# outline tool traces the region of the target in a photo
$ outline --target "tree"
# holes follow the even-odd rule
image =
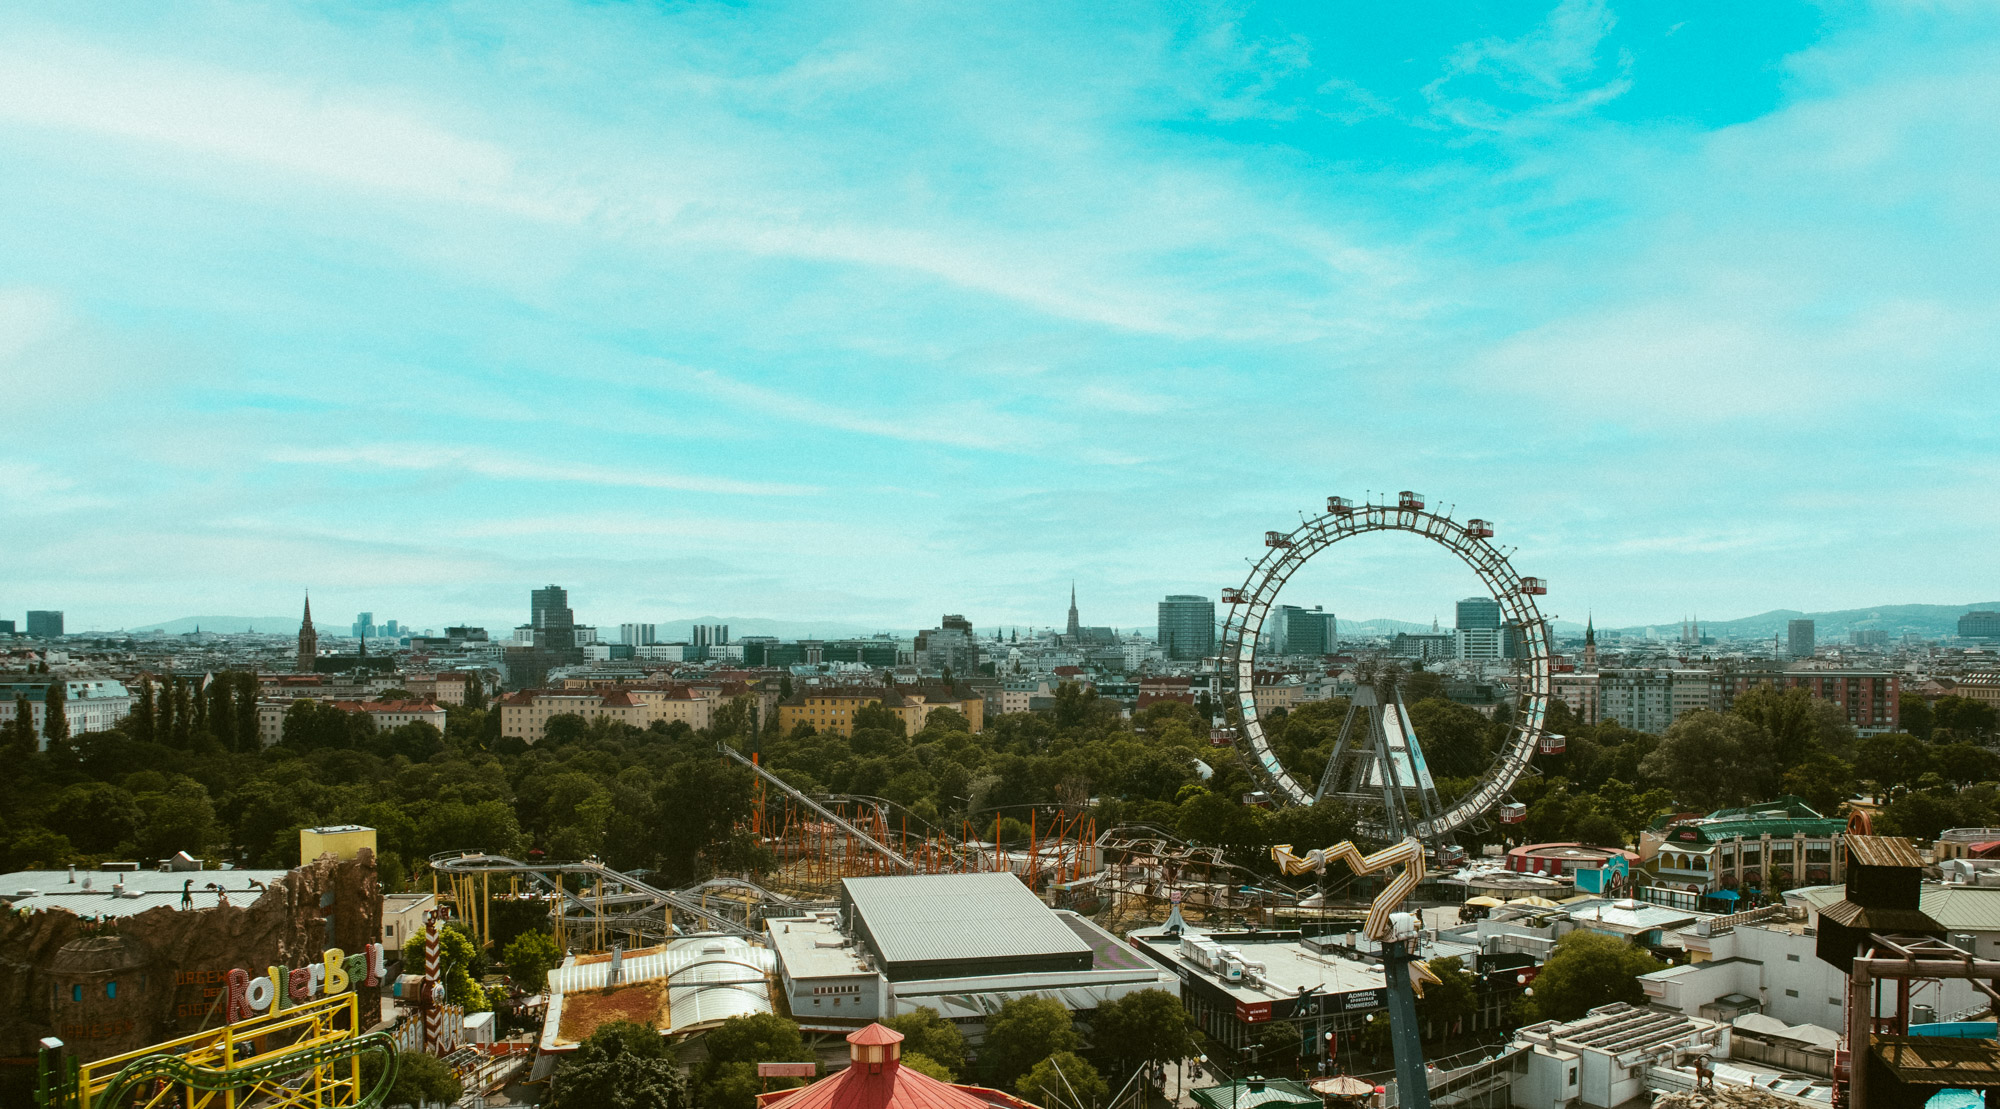
[[[138,703],[132,714],[132,734],[136,740],[149,743],[155,740],[156,707],[153,683],[150,675],[142,675],[139,682],[139,690]]]
[[[1899,719],[1902,730],[1923,740],[1929,741],[1934,725],[1933,713],[1930,703],[1918,693],[1902,692],[1899,698]]]
[[[238,672],[233,676],[236,689],[235,704],[237,719],[235,727],[237,750],[247,752],[256,752],[262,748],[258,712],[258,704],[261,687],[256,674],[252,672]]]
[[[1684,715],[1669,726],[1656,749],[1642,761],[1640,770],[1664,783],[1679,800],[1697,809],[1714,810],[1767,796],[1777,777],[1771,764],[1769,736],[1757,725],[1741,717],[1700,710]]]
[[[445,987],[446,1000],[471,1012],[485,1011],[491,1008],[484,991],[471,972],[480,959],[478,948],[459,922],[454,921],[439,929],[440,975]],[[403,947],[401,956],[404,968],[417,968],[413,972],[420,973],[425,966],[425,932],[417,931],[412,934]]]
[[[66,697],[66,682],[59,680],[50,680],[45,696],[45,714],[43,724],[43,735],[48,741],[48,746],[52,749],[69,740],[69,728],[65,711]]]
[[[759,1084],[754,1067],[759,1061],[813,1061],[812,1052],[805,1046],[797,1025],[771,1012],[727,1019],[705,1036],[708,1055],[695,1078],[699,1104],[705,1109],[754,1109]]]
[[[220,743],[224,750],[239,750],[236,734],[238,717],[234,710],[235,682],[230,674],[224,673],[213,676],[206,688],[206,719],[208,730]]]
[[[463,1095],[462,1085],[452,1070],[436,1057],[419,1052],[398,1052],[396,1056],[396,1074],[383,1103],[387,1106],[412,1106],[454,1102]],[[371,1091],[380,1079],[385,1062],[380,1054],[371,1053],[362,1057],[360,1089],[364,1092]]]
[[[1530,1015],[1537,1020],[1570,1020],[1581,1016],[1590,1009],[1615,1002],[1645,1005],[1645,997],[1637,976],[1664,969],[1665,965],[1642,949],[1618,937],[1579,929],[1562,937],[1534,981]]]
[[[1818,750],[1844,750],[1853,735],[1837,705],[1813,697],[1802,687],[1792,687],[1781,691],[1766,683],[1737,695],[1728,712],[1758,725],[1771,737],[1773,757],[1780,771],[1792,768]]]
[[[1857,745],[1854,771],[1860,778],[1875,783],[1876,796],[1901,790],[1930,770],[1931,748],[1911,735],[1893,733],[1863,738]]]
[[[14,707],[14,715],[8,726],[7,734],[8,746],[15,757],[24,758],[34,753],[38,747],[33,719],[32,705],[25,694],[17,694]]]
[[[503,956],[509,975],[515,982],[531,992],[538,992],[545,986],[548,972],[561,963],[563,952],[549,933],[541,931],[528,931],[521,934],[505,947]]]
[[[1991,735],[1996,726],[1996,711],[1993,706],[1977,699],[1953,695],[1940,698],[1932,709],[1934,722],[1932,740],[1940,741],[1945,733],[1958,740],[1982,740]]]
[[[1817,752],[1786,772],[1781,787],[1785,792],[1801,797],[1816,811],[1829,816],[1837,814],[1840,805],[1853,793],[1855,786],[1855,766],[1844,759],[1826,752]]]
[[[988,1022],[986,1035],[980,1053],[980,1064],[990,1085],[1001,1087],[1011,1085],[1037,1063],[1059,1052],[1073,1052],[1082,1046],[1081,1038],[1074,1029],[1069,1012],[1060,1002],[1048,997],[1030,995],[1007,1000]]]
[[[600,1026],[554,1072],[547,1109],[694,1109],[696,1104],[687,1075],[669,1058],[662,1038],[655,1029],[630,1022],[612,1021]]]
[[[192,746],[193,726],[193,716],[190,697],[189,682],[181,679],[174,679],[172,693],[173,726],[170,741],[172,746],[185,750]]]
[[[1103,1102],[1109,1095],[1109,1086],[1090,1064],[1072,1051],[1065,1050],[1053,1053],[1034,1065],[1015,1085],[1016,1090],[1025,1098],[1047,1109],[1089,1109]]]
[[[900,1056],[900,1065],[940,1081],[949,1083],[957,1080],[956,1072],[923,1054],[904,1050]]]
[[[955,1024],[945,1019],[932,1007],[920,1007],[881,1022],[905,1037],[902,1048],[906,1066],[913,1052],[931,1061],[947,1073],[946,1080],[952,1080],[964,1071],[966,1062],[966,1047],[963,1035]]]
[[[1459,1023],[1474,1012],[1477,1006],[1476,977],[1465,969],[1461,960],[1456,957],[1429,960],[1428,967],[1441,981],[1426,986],[1422,997],[1417,1000],[1418,1016],[1431,1026],[1433,1033],[1447,1039],[1456,1033]]]
[[[1171,1064],[1195,1053],[1195,1027],[1192,1018],[1177,996],[1161,989],[1143,989],[1100,1006],[1092,1019],[1093,1044],[1099,1052],[1116,1061],[1126,1073],[1144,1063]]]

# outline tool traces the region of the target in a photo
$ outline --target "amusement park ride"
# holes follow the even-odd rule
[[[1465,857],[1452,840],[1461,829],[1472,830],[1494,810],[1504,823],[1520,808],[1506,799],[1536,753],[1560,753],[1564,740],[1543,727],[1552,689],[1549,633],[1535,599],[1548,591],[1543,579],[1520,575],[1492,542],[1494,525],[1478,517],[1462,523],[1428,509],[1421,493],[1402,491],[1394,504],[1355,504],[1347,498],[1329,497],[1324,514],[1304,521],[1293,532],[1267,531],[1264,554],[1240,586],[1222,591],[1228,608],[1218,662],[1217,687],[1241,718],[1232,738],[1269,794],[1285,804],[1311,805],[1332,797],[1361,809],[1360,831],[1391,846],[1366,856],[1349,841],[1296,856],[1289,844],[1273,847],[1273,858],[1286,874],[1324,873],[1328,861],[1345,861],[1357,875],[1402,867],[1370,904],[1364,933],[1382,947],[1399,1103],[1407,1109],[1429,1109],[1429,1091],[1414,1003],[1425,981],[1438,981],[1415,955],[1420,927],[1416,915],[1397,911],[1424,876],[1427,849],[1443,863]],[[1392,684],[1358,687],[1317,788],[1309,788],[1281,764],[1259,717],[1255,694],[1255,650],[1260,633],[1285,583],[1313,557],[1345,539],[1376,532],[1404,532],[1434,542],[1455,554],[1479,576],[1520,638],[1523,681],[1516,722],[1497,760],[1474,788],[1450,803],[1441,801],[1405,704]]]
[[[1521,814],[1507,796],[1536,753],[1560,753],[1564,740],[1543,727],[1552,690],[1549,634],[1535,598],[1547,594],[1543,580],[1518,574],[1492,540],[1494,525],[1427,510],[1423,496],[1406,490],[1391,504],[1361,504],[1331,496],[1326,511],[1289,532],[1267,531],[1264,550],[1241,586],[1229,587],[1214,688],[1238,719],[1215,730],[1236,746],[1273,801],[1294,806],[1336,799],[1358,810],[1361,835],[1390,845],[1369,855],[1346,842],[1296,855],[1289,844],[1272,849],[1284,874],[1319,873],[1338,860],[1362,876],[1400,868],[1369,906],[1364,934],[1381,945],[1399,1094],[1403,1109],[1429,1109],[1429,1090],[1414,1008],[1425,982],[1438,981],[1416,955],[1420,918],[1399,909],[1426,874],[1426,853],[1448,866],[1465,858],[1453,839],[1493,815],[1508,824]],[[911,821],[879,798],[808,796],[750,757],[724,747],[723,753],[753,771],[755,801],[749,831],[778,855],[783,873],[764,879],[783,893],[737,878],[666,890],[597,862],[526,862],[493,854],[449,852],[429,860],[438,894],[482,942],[491,939],[489,915],[495,895],[545,899],[563,946],[663,939],[687,928],[756,937],[764,918],[828,907],[841,877],[1011,870],[1032,888],[1071,897],[1083,890],[1182,900],[1183,886],[1217,891],[1208,907],[1231,912],[1231,895],[1250,890],[1217,850],[1181,842],[1155,829],[1118,827],[1099,835],[1084,806],[1058,807],[1047,824],[1030,812],[1028,850],[1001,847],[997,813],[992,844],[982,843],[969,824],[956,836]],[[1389,682],[1357,688],[1326,767],[1316,783],[1301,781],[1282,765],[1264,730],[1255,699],[1256,642],[1283,586],[1308,560],[1342,540],[1374,532],[1406,532],[1456,554],[1478,575],[1519,637],[1521,685],[1512,729],[1494,765],[1462,797],[1441,799],[1400,693]],[[396,1039],[368,1032],[354,991],[337,992],[331,962],[323,997],[297,991],[298,973],[271,967],[268,1011],[244,1009],[220,1028],[82,1066],[55,1039],[44,1041],[39,1105],[81,1109],[112,1106],[379,1106],[395,1076]],[[437,1045],[441,1002],[434,919],[429,922],[422,1004],[425,1046]],[[371,1053],[385,1058],[379,1080],[363,1090],[360,1060]]]
[[[1543,579],[1519,574],[1492,540],[1494,524],[1477,518],[1461,523],[1427,508],[1422,494],[1404,490],[1393,504],[1355,504],[1347,498],[1329,497],[1325,514],[1305,520],[1292,532],[1267,531],[1265,550],[1241,586],[1223,590],[1227,610],[1216,674],[1223,701],[1241,714],[1234,739],[1250,768],[1273,797],[1287,804],[1310,805],[1330,794],[1351,802],[1369,802],[1358,829],[1369,838],[1393,842],[1411,835],[1434,849],[1445,848],[1459,829],[1471,829],[1502,805],[1538,750],[1549,755],[1563,750],[1563,738],[1544,729],[1552,688],[1549,634],[1535,599],[1548,591]],[[1345,539],[1383,531],[1408,533],[1442,546],[1468,564],[1500,606],[1503,621],[1516,629],[1521,646],[1522,686],[1513,729],[1498,758],[1472,790],[1446,805],[1440,802],[1406,711],[1395,692],[1358,691],[1334,754],[1316,789],[1298,780],[1282,765],[1264,730],[1255,701],[1255,651],[1258,638],[1284,584],[1312,558]],[[1420,812],[1411,813],[1407,797],[1412,789],[1418,794]]]

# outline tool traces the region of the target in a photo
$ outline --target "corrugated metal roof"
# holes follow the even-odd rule
[[[1920,904],[1923,911],[1950,932],[2000,932],[2000,888],[1934,884],[1927,883],[1922,887]]]
[[[1092,949],[1016,877],[1009,873],[889,876],[845,879],[844,887],[885,962],[968,961],[1015,956],[1088,955]]]
[[[1853,860],[1863,865],[1893,867],[1911,867],[1920,868],[1926,865],[1908,840],[1897,836],[1849,836],[1846,841]]]
[[[179,910],[185,887],[193,910],[215,908],[222,895],[206,887],[212,882],[228,895],[229,904],[243,908],[261,897],[264,889],[279,884],[289,872],[284,870],[199,870],[177,871],[140,870],[125,871],[77,870],[73,877],[67,869],[12,872],[0,875],[0,900],[21,913],[61,908],[86,918],[132,916],[161,906]]]

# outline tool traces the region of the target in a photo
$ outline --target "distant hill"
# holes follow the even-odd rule
[[[124,630],[133,633],[159,632],[172,635],[186,634],[198,630],[222,634],[233,634],[254,631],[270,634],[295,634],[299,627],[300,619],[299,615],[255,617],[204,615],[183,618]]]
[[[1805,612],[1781,609],[1732,620],[1702,620],[1702,633],[1719,637],[1757,638],[1774,636],[1786,632],[1789,620],[1807,618],[1815,621],[1815,636],[1822,642],[1847,637],[1852,630],[1884,630],[1892,637],[1910,634],[1931,638],[1956,636],[1958,617],[1971,610],[2000,611],[2000,600],[1974,604],[1952,605],[1906,604],[1821,612]],[[1643,634],[1648,624],[1616,629],[1626,634]],[[1661,629],[1678,629],[1679,620],[1649,625]]]
[[[1337,631],[1342,637],[1353,636],[1392,636],[1398,633],[1429,633],[1433,626],[1427,622],[1419,623],[1386,618],[1362,620],[1352,620],[1337,617]],[[1451,630],[1440,623],[1440,630]]]

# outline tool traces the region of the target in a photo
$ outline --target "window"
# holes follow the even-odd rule
[[[1784,994],[1789,998],[1796,998],[1800,996],[1797,990],[1787,989]]]
[[[1576,1085],[1578,1072],[1577,1068],[1571,1067],[1568,1072],[1567,1085]]]
[[[117,989],[118,983],[114,980],[106,982],[106,997],[114,1000],[117,996]]]
[[[1796,954],[1787,954],[1786,957],[1787,961],[1792,962],[1800,962],[1800,956]]]
[[[71,997],[73,1002],[80,1002],[82,999],[82,984],[73,984],[71,988]]]

